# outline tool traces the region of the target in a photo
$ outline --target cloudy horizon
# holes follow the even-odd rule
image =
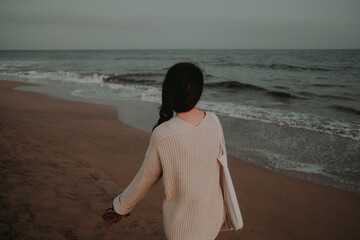
[[[155,0],[151,2],[147,1],[123,1],[107,0],[100,2],[92,0],[63,1],[25,0],[12,1],[2,0],[0,4],[0,50],[10,50],[74,49],[360,49],[360,43],[360,1],[349,0],[339,1],[332,0],[302,1],[270,0],[250,0],[238,1],[230,0],[222,2],[210,0],[177,1]]]

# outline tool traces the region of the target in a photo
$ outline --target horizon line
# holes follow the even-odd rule
[[[76,48],[72,49],[60,48],[56,48],[52,49],[0,49],[0,51],[108,51],[115,50],[119,51],[134,50],[360,50],[360,48],[80,48],[76,49]]]

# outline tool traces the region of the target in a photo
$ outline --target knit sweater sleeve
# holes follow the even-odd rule
[[[219,130],[220,144],[223,151],[223,155],[224,153],[227,157],[227,154],[225,140],[222,126],[220,121],[216,114],[214,114],[212,113],[214,117],[218,123]]]
[[[114,209],[119,215],[124,215],[130,212],[134,207],[148,192],[160,179],[162,174],[162,168],[160,160],[157,149],[159,138],[156,133],[156,128],[151,136],[149,145],[145,155],[145,157],[141,167],[132,181],[128,187],[119,195],[115,198],[113,202]]]

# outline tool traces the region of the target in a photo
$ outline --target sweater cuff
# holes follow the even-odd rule
[[[115,212],[121,215],[123,215],[121,210],[120,199],[121,194],[116,197],[115,198],[113,201],[113,205]]]
[[[121,194],[119,195],[118,196],[114,198],[113,202],[113,206],[116,213],[120,215],[125,215],[129,213],[132,209],[132,208],[127,209],[127,208],[122,207],[120,201]]]

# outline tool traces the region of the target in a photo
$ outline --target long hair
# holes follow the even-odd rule
[[[160,107],[159,113],[160,117],[157,123],[153,128],[152,131],[158,126],[164,122],[167,121],[173,117],[174,111],[178,113],[182,112],[186,112],[192,109],[196,105],[200,98],[203,90],[204,78],[203,74],[201,69],[192,63],[184,62],[182,63],[178,63],[172,66],[168,71],[165,77],[162,87],[162,104]]]

